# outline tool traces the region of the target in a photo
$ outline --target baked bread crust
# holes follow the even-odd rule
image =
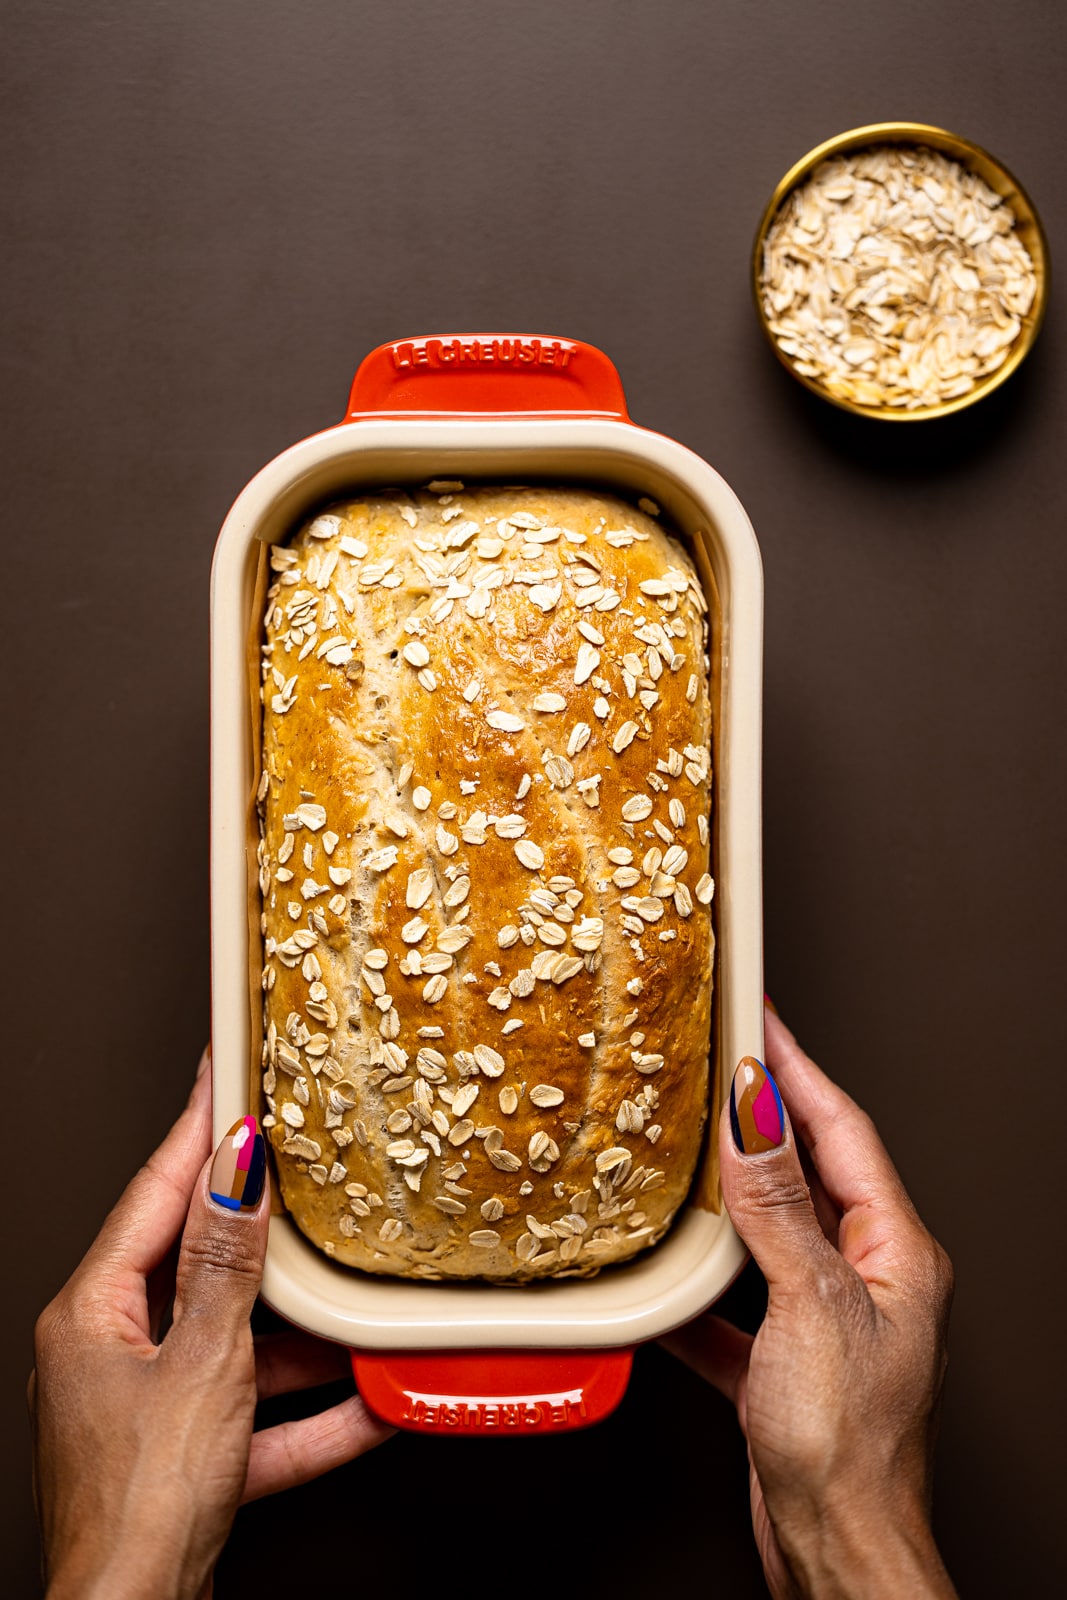
[[[273,1145],[284,1203],[301,1230],[335,1260],[378,1274],[515,1281],[596,1271],[657,1243],[685,1197],[698,1159],[706,1113],[713,939],[709,900],[710,709],[707,605],[689,557],[652,516],[610,495],[579,489],[446,485],[354,497],[314,517],[273,554],[265,623],[260,868],[264,940],[264,1124]]]

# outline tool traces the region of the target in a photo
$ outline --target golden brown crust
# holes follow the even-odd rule
[[[657,1242],[685,1197],[697,1161],[706,1109],[712,950],[708,834],[710,721],[706,604],[688,557],[651,516],[607,495],[564,489],[441,486],[409,494],[394,490],[332,506],[274,552],[265,626],[261,876],[265,933],[264,1094],[285,1204],[302,1230],[335,1259],[376,1273],[513,1280],[595,1271]]]

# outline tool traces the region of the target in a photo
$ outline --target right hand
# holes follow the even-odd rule
[[[767,1580],[775,1600],[804,1596],[898,1600],[955,1596],[929,1529],[932,1453],[944,1369],[952,1274],[948,1257],[922,1224],[869,1117],[816,1067],[776,1015],[767,1011],[766,1053],[773,1080],[749,1057],[738,1069],[720,1128],[723,1196],[731,1219],[768,1282],[768,1309],[754,1338],[708,1312],[662,1342],[734,1401],[749,1449],[753,1524]],[[789,1116],[777,1106],[776,1081]]]

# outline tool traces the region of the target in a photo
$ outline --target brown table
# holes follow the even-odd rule
[[[762,205],[781,172],[812,144],[848,126],[897,115],[935,121],[985,143],[1024,179],[1062,261],[1063,21],[1051,4],[813,3],[518,3],[223,0],[49,8],[11,0],[0,112],[9,152],[8,240],[3,259],[7,623],[17,688],[6,697],[16,778],[7,828],[8,1002],[18,1038],[7,1068],[18,1104],[4,1143],[22,1197],[9,1212],[6,1447],[12,1534],[4,1591],[31,1594],[35,1579],[21,1391],[34,1315],[78,1260],[113,1197],[180,1107],[207,1026],[207,582],[214,536],[231,499],[255,469],[288,443],[339,418],[354,362],[383,338],[448,328],[518,328],[582,337],[608,350],[622,371],[634,417],[705,454],[741,495],[762,539],[767,581],[766,824],[767,987],[812,1051],[874,1114],[927,1221],[954,1255],[959,1281],[939,1472],[937,1524],[950,1569],[970,1597],[1052,1593],[1060,1570],[1061,1289],[1064,798],[1065,403],[1059,306],[1022,373],[971,414],[905,430],[854,420],[816,402],[783,374],[761,342],[749,298],[748,251]],[[219,1598],[306,1590],[300,1526],[328,1538],[316,1570],[345,1593],[444,1570],[470,1595],[495,1593],[517,1558],[565,1593],[678,1593],[690,1583],[736,1598],[765,1592],[748,1530],[744,1453],[728,1406],[660,1351],[646,1350],[617,1417],[589,1435],[501,1446],[404,1438],[330,1479],[241,1514],[217,1582]],[[461,1559],[436,1555],[458,1507],[470,1547]],[[759,1284],[751,1274],[733,1295],[739,1317],[758,1318]],[[432,1540],[411,1539],[415,1495],[432,1505]]]

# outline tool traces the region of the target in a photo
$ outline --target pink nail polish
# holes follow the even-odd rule
[[[760,1061],[750,1056],[742,1059],[735,1072],[731,1086],[730,1101],[730,1120],[735,1143],[740,1152],[747,1155],[762,1153],[779,1147],[784,1137],[785,1119],[781,1098],[772,1078]]]
[[[257,1205],[263,1190],[265,1175],[265,1154],[264,1141],[255,1116],[248,1115],[236,1122],[218,1145],[211,1169],[209,1187],[212,1200],[226,1209],[236,1211],[253,1209]]]

